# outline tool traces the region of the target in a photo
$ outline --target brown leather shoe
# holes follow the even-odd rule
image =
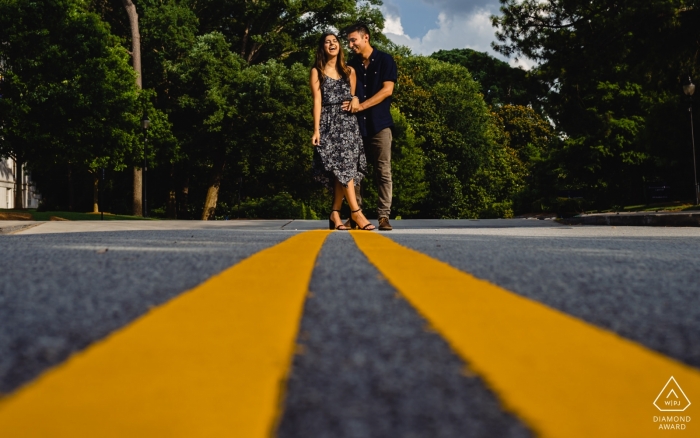
[[[389,217],[380,217],[378,221],[379,225],[378,229],[381,231],[390,231],[393,229],[389,221]]]

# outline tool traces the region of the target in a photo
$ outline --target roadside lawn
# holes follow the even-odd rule
[[[58,211],[45,211],[39,212],[34,209],[14,210],[0,209],[0,220],[30,220],[39,221],[62,220],[76,221],[85,220],[101,220],[101,213],[86,213]],[[109,213],[104,213],[104,220],[159,220],[154,218],[145,218],[136,216],[124,215],[116,215]]]
[[[587,214],[596,213],[623,212],[668,212],[687,211],[700,210],[700,205],[694,205],[689,202],[672,201],[674,202],[659,203],[639,205],[633,205],[615,209],[600,210],[590,211],[586,211]]]

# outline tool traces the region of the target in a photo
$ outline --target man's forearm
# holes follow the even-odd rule
[[[387,87],[383,87],[373,96],[360,104],[360,111],[370,108],[380,103],[393,94],[393,90],[392,90]]]

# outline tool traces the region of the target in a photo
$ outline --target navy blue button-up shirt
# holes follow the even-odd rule
[[[397,66],[391,55],[374,49],[370,57],[370,61],[366,69],[361,56],[357,55],[352,58],[348,64],[354,68],[357,77],[355,93],[361,103],[372,97],[383,87],[383,82],[397,82]],[[390,113],[390,108],[392,97],[390,96],[380,103],[357,114],[360,130],[363,137],[372,136],[384,129],[393,126],[393,120]]]

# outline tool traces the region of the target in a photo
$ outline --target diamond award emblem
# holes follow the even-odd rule
[[[669,380],[658,395],[653,404],[661,411],[675,411],[677,412],[684,411],[689,407],[691,403],[673,376],[671,376]]]

